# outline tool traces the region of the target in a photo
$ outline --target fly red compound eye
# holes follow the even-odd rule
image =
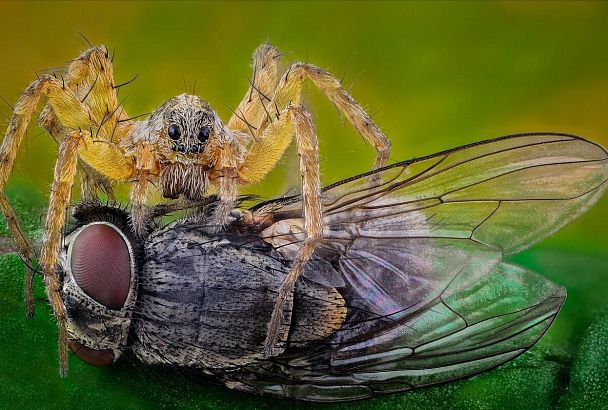
[[[84,227],[78,234],[71,245],[70,260],[72,274],[79,287],[94,300],[111,309],[121,309],[126,301],[130,288],[132,265],[131,252],[124,238],[115,228],[108,224],[95,223]]]

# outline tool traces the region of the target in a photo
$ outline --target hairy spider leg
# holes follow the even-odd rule
[[[388,139],[367,113],[348,93],[337,79],[328,72],[311,64],[295,63],[288,68],[281,78],[271,99],[264,107],[264,118],[257,129],[257,135],[238,170],[239,183],[245,184],[257,182],[263,179],[282,157],[292,138],[294,129],[289,124],[295,125],[296,143],[300,161],[306,239],[287,277],[280,290],[269,326],[265,346],[267,354],[272,355],[285,309],[296,282],[322,234],[321,216],[322,212],[319,169],[318,162],[317,136],[309,114],[301,105],[302,87],[306,79],[312,81],[328,98],[377,152],[373,168],[376,169],[385,165],[390,153],[390,143]]]
[[[47,75],[32,83],[25,91],[16,104],[13,115],[10,120],[5,137],[0,148],[0,189],[3,197],[0,205],[6,218],[8,227],[14,237],[25,263],[25,300],[27,317],[32,317],[34,313],[34,301],[32,285],[34,272],[33,268],[34,252],[32,247],[23,234],[14,210],[4,195],[4,188],[10,175],[20,145],[26,133],[32,115],[36,108],[42,93],[58,95],[52,103],[64,107],[69,111],[81,109],[81,104],[71,95],[66,94],[63,90],[63,83]],[[88,125],[89,119],[76,115],[65,120],[74,124]],[[80,113],[86,115],[85,110]]]
[[[95,139],[119,140],[124,134],[124,128],[128,127],[128,116],[124,109],[119,103],[117,92],[122,85],[115,85],[113,77],[113,65],[107,47],[102,45],[88,49],[69,64],[67,74],[64,80],[65,86],[75,94],[79,100],[88,106],[93,118],[98,119],[98,128],[94,130]],[[85,201],[97,200],[99,192],[105,192],[111,201],[114,197],[113,188],[109,179],[81,160],[79,160],[79,172],[81,184],[81,199]],[[64,138],[68,131],[58,120],[51,106],[47,104],[40,116],[40,123],[58,143]]]
[[[88,107],[89,122],[82,117],[74,123],[91,129],[95,119],[102,118],[97,129],[97,133],[107,133],[111,126],[114,133],[119,126],[118,119],[127,115],[122,109],[118,110],[119,106],[112,77],[113,71],[107,48],[102,46],[89,49],[69,64],[67,75],[61,79],[61,88],[69,90],[81,104],[57,103],[57,107],[63,110],[61,117],[65,123],[58,120],[51,101],[45,106],[40,116],[40,125],[44,127],[58,143],[68,132],[70,121],[67,117],[75,115],[69,111],[84,106]],[[39,100],[41,90],[36,94],[36,88],[49,80],[50,76],[44,76],[36,82],[32,83],[18,102],[0,152],[0,190],[3,189],[10,175],[17,152]],[[32,317],[34,313],[33,294],[32,286],[34,272],[33,267],[34,252],[22,232],[14,211],[4,196],[0,205],[7,219],[7,224],[15,239],[26,264],[25,283],[25,300],[27,316]],[[81,161],[81,167],[83,171],[82,186],[82,197],[86,200],[96,199],[98,190],[103,189],[111,199],[113,194],[108,180],[90,166]],[[117,136],[122,133],[118,129]],[[60,79],[55,78],[58,84]]]
[[[315,128],[310,114],[304,106],[289,106],[285,109],[282,122],[293,124],[292,127],[286,125],[280,130],[289,136],[295,128],[295,137],[299,158],[300,174],[302,182],[303,220],[304,231],[306,235],[293,263],[279,290],[268,328],[268,332],[265,342],[265,351],[268,356],[272,356],[274,349],[279,337],[278,333],[285,314],[285,310],[291,307],[295,284],[302,273],[306,264],[311,258],[316,246],[322,235],[322,212],[320,176],[318,154],[318,140]]]
[[[273,141],[264,141],[263,134],[266,128],[279,119],[282,110],[290,104],[296,106],[300,104],[303,84],[306,79],[310,79],[336,106],[348,119],[357,130],[377,152],[373,170],[385,165],[390,153],[390,141],[365,111],[348,93],[341,85],[340,81],[328,72],[311,64],[297,63],[291,65],[282,77],[271,100],[267,105],[268,111],[258,130],[258,137],[247,154],[243,165],[239,171],[239,175],[243,183],[253,183],[261,180],[275,167],[289,144],[281,144],[275,149],[268,151]],[[284,138],[290,138],[291,136],[280,135]],[[274,142],[279,138],[273,138]]]
[[[71,191],[76,171],[78,155],[78,147],[85,131],[74,131],[69,133],[61,143],[59,153],[54,172],[54,180],[52,186],[49,207],[46,220],[45,233],[42,244],[40,261],[43,271],[47,293],[58,323],[60,374],[64,377],[67,373],[67,331],[65,307],[61,295],[61,283],[56,272],[57,257],[61,243],[63,227],[66,215],[66,210],[69,206]]]
[[[252,137],[257,138],[257,130],[264,119],[268,114],[268,110],[267,106],[275,92],[278,80],[278,65],[281,55],[280,51],[275,47],[269,44],[263,44],[256,49],[253,55],[252,63],[253,69],[250,85],[245,95],[227,124],[228,128],[241,131],[250,134]]]
[[[13,166],[20,145],[26,133],[29,123],[42,95],[46,96],[54,114],[63,128],[70,130],[88,130],[98,129],[100,123],[89,109],[88,105],[80,100],[75,93],[66,87],[65,82],[50,75],[45,75],[30,84],[18,101],[8,127],[5,138],[0,148],[0,191],[3,191]],[[50,299],[59,324],[60,354],[60,374],[65,375],[67,365],[65,349],[65,329],[62,329],[65,314],[62,309],[60,294],[53,289],[54,284],[57,279],[55,270],[61,236],[52,234],[57,229],[60,235],[64,222],[62,218],[50,225],[49,215],[57,215],[53,207],[62,202],[57,199],[57,191],[53,189],[50,196],[50,206],[45,229],[45,240],[43,245],[41,263]],[[95,140],[89,132],[79,132],[78,145],[71,144],[75,158],[77,154],[101,173],[112,179],[125,180],[133,174],[133,167],[129,159],[124,156],[115,143],[104,140]],[[8,225],[11,232],[21,246],[28,243],[18,238],[23,238],[13,210],[6,201],[0,201],[3,210],[9,221]],[[33,273],[30,266],[26,266],[26,284],[29,288],[26,292],[26,303],[32,303],[30,278]],[[22,255],[26,261],[34,254],[30,245],[22,248]],[[33,311],[33,305],[27,307],[28,313]],[[76,131],[72,131],[67,134],[71,135]],[[73,181],[69,181],[70,189]],[[65,209],[61,210],[65,216]],[[54,253],[49,249],[56,249]]]
[[[255,141],[266,138],[258,132],[259,126],[268,114],[266,105],[270,102],[277,86],[278,72],[278,65],[281,55],[277,48],[269,44],[265,44],[258,47],[253,54],[252,64],[253,70],[250,85],[245,95],[226,125],[235,134],[239,133],[244,144],[248,144],[252,136]],[[216,189],[221,199],[211,220],[207,222],[211,231],[220,231],[227,223],[237,197],[237,186],[242,180],[239,170],[241,165],[233,147],[223,146],[221,152],[217,171],[211,175],[211,179],[216,182],[217,186],[211,186],[211,191]],[[277,150],[275,146],[268,147],[268,144],[263,144],[256,149],[270,148],[273,153]],[[285,150],[285,148],[280,149],[281,155]],[[291,134],[286,138],[291,141]]]

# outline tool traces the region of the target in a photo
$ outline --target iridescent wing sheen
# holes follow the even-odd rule
[[[500,138],[397,164],[334,184],[324,190],[324,238],[305,276],[315,281],[336,287],[344,287],[353,294],[353,303],[381,315],[416,311],[438,295],[461,269],[467,268],[472,259],[481,261],[477,274],[481,277],[504,256],[520,251],[553,233],[591,207],[608,187],[608,153],[598,145],[574,136],[561,134],[526,134]],[[252,209],[254,219],[271,219],[275,222],[260,235],[289,259],[295,255],[302,237],[301,203],[297,197],[264,203]],[[340,265],[339,275],[325,276],[328,255],[334,255],[332,263]]]
[[[502,257],[526,248],[553,233],[591,207],[608,187],[608,153],[598,145],[568,134],[526,134],[500,138],[401,163],[331,185],[324,190],[324,237],[305,273],[305,278],[338,288],[351,312],[344,326],[314,353],[302,352],[276,359],[280,371],[262,366],[246,370],[250,376],[233,378],[236,388],[313,400],[345,400],[365,397],[381,392],[402,390],[447,381],[492,368],[522,353],[536,342],[552,322],[565,298],[565,290],[534,274],[502,262]],[[289,259],[294,257],[302,238],[301,202],[297,196],[264,203],[251,209],[253,221],[273,221],[259,235]]]
[[[480,279],[471,268],[457,276],[441,295],[413,314],[375,317],[366,312],[358,311],[351,315],[344,326],[322,345],[285,354],[267,362],[246,367],[230,374],[229,386],[244,391],[316,401],[340,401],[366,398],[377,394],[407,390],[457,379],[495,367],[521,354],[535,343],[546,331],[557,314],[565,298],[564,289],[537,275],[512,265],[498,263]]]

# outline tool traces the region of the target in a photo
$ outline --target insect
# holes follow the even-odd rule
[[[377,152],[374,168],[384,166],[390,151],[390,143],[371,118],[330,73],[311,64],[294,63],[280,76],[279,63],[281,53],[273,45],[265,44],[256,49],[253,56],[253,78],[245,96],[227,123],[223,123],[211,106],[200,97],[184,94],[170,99],[144,120],[130,119],[118,99],[117,91],[123,84],[114,84],[112,57],[105,46],[91,48],[70,63],[65,76],[45,74],[30,84],[17,102],[0,150],[0,206],[24,259],[33,265],[35,256],[31,246],[21,232],[15,214],[3,192],[20,145],[41,97],[45,96],[48,101],[38,121],[60,145],[50,197],[40,260],[50,298],[59,328],[61,373],[65,373],[67,355],[65,322],[66,316],[61,300],[60,286],[54,275],[66,213],[77,168],[82,170],[82,195],[85,200],[96,198],[101,190],[112,196],[111,182],[131,183],[130,205],[134,231],[140,237],[146,235],[147,201],[152,185],[157,185],[164,197],[198,201],[215,192],[220,200],[211,222],[219,232],[227,224],[237,196],[237,186],[258,182],[276,165],[294,136],[300,161],[306,239],[278,295],[266,342],[267,355],[272,356],[285,308],[294,286],[321,235],[321,211],[317,138],[310,114],[301,102],[302,86],[307,78],[327,96]],[[27,269],[26,303],[29,316],[33,315],[32,269]]]
[[[213,218],[213,210],[202,210],[203,219],[176,221],[144,238],[133,236],[126,211],[106,206],[85,204],[76,208],[77,228],[65,238],[60,274],[71,347],[80,358],[94,365],[112,365],[122,354],[133,355],[145,363],[178,366],[210,375],[234,389],[259,394],[315,401],[343,401],[417,388],[460,378],[490,369],[516,357],[534,345],[553,322],[566,297],[565,289],[532,272],[503,261],[503,257],[521,251],[560,229],[599,201],[608,186],[608,152],[597,144],[567,134],[522,134],[495,139],[384,167],[328,186],[322,191],[323,235],[303,273],[279,329],[279,338],[273,358],[265,354],[266,329],[279,291],[306,240],[302,196],[286,197],[257,204],[218,232],[205,222]]]

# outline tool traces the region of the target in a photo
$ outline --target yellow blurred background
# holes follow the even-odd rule
[[[608,4],[587,2],[400,3],[396,2],[169,2],[1,2],[0,7],[0,95],[12,105],[36,73],[57,69],[88,47],[80,32],[94,44],[104,44],[116,52],[115,71],[117,84],[140,74],[137,80],[120,91],[128,112],[135,115],[152,111],[166,99],[193,88],[227,120],[248,86],[251,53],[259,43],[270,41],[286,52],[283,62],[305,60],[331,70],[352,92],[353,96],[366,106],[394,144],[391,161],[398,161],[497,136],[527,131],[556,131],[578,134],[608,146],[608,55],[605,41],[608,37]],[[314,88],[309,86],[306,101],[313,113],[321,141],[321,162],[324,184],[368,170],[374,153]],[[31,183],[46,198],[57,147],[38,127],[31,127],[28,140],[23,146],[12,181]],[[562,248],[580,247],[600,252],[608,250],[608,198],[604,198],[598,206],[546,244]],[[292,171],[297,165],[293,151],[266,181],[247,190],[266,197],[276,196],[298,185]],[[0,112],[9,116],[10,107],[3,105]]]

